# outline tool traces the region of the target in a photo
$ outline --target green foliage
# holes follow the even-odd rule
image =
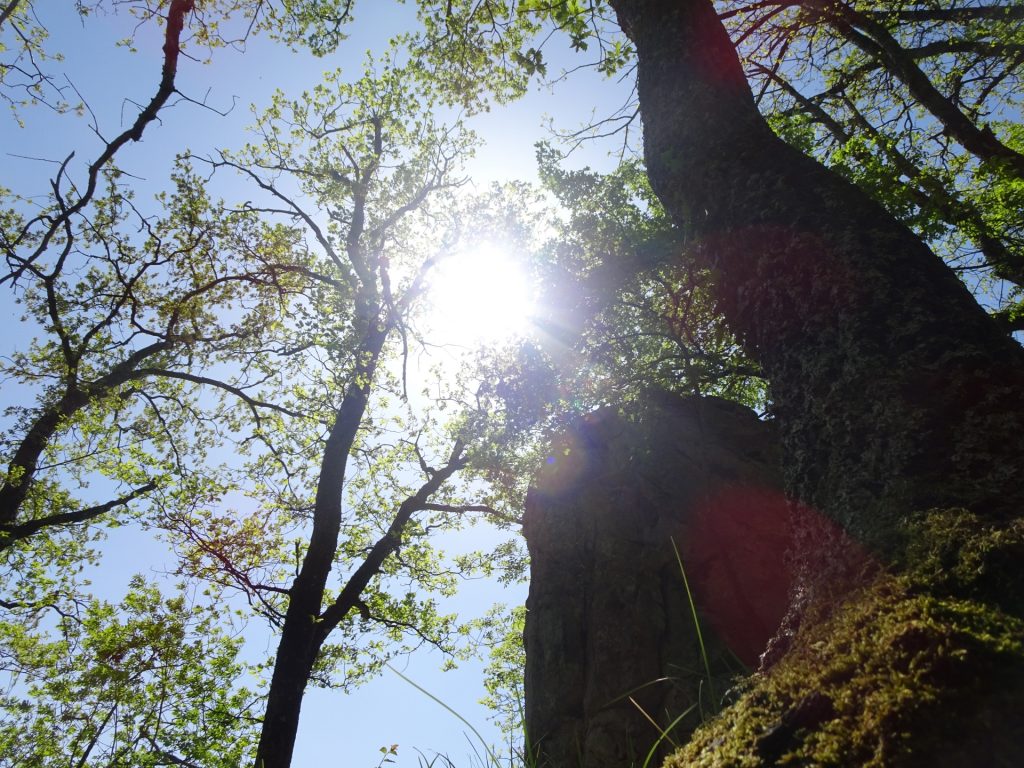
[[[464,463],[462,446],[479,439],[469,425],[486,414],[440,416],[440,406],[408,397],[404,355],[419,338],[415,321],[433,269],[441,259],[472,240],[482,221],[503,216],[493,198],[460,199],[458,170],[475,140],[459,123],[444,125],[433,116],[436,94],[419,89],[416,72],[396,66],[394,51],[383,62],[369,57],[364,77],[349,83],[336,71],[299,99],[278,94],[266,111],[256,116],[254,141],[236,153],[222,152],[203,161],[216,173],[237,172],[253,193],[242,210],[302,231],[304,248],[273,268],[299,281],[287,320],[275,332],[275,342],[290,352],[275,357],[276,369],[261,398],[277,397],[283,406],[243,448],[246,476],[260,480],[249,492],[260,506],[252,515],[229,515],[198,507],[182,515],[174,531],[185,551],[184,570],[197,577],[219,580],[239,590],[285,639],[308,630],[310,614],[314,619],[316,656],[307,683],[349,690],[378,672],[390,657],[427,643],[457,659],[473,640],[458,618],[443,609],[462,578],[490,569],[492,560],[479,552],[450,558],[433,542],[440,532],[460,530],[476,512],[496,513],[474,486],[452,480]],[[297,619],[287,608],[299,600],[310,609]],[[270,687],[268,708],[277,693]]]
[[[393,51],[353,83],[334,73],[299,99],[279,95],[256,120],[253,143],[236,152],[181,157],[153,216],[132,196],[130,177],[108,167],[100,187],[55,228],[46,227],[71,209],[59,183],[43,202],[7,194],[0,223],[10,285],[36,338],[1,364],[26,397],[8,411],[3,448],[2,526],[4,653],[17,660],[7,672],[33,669],[31,680],[14,681],[2,728],[5,747],[22,731],[18,764],[50,765],[60,753],[86,764],[237,764],[250,756],[263,704],[235,684],[241,671],[222,611],[239,595],[275,629],[280,629],[312,536],[324,517],[317,486],[339,445],[328,442],[349,404],[366,396],[350,443],[339,448],[351,458],[336,497],[340,521],[316,620],[334,631],[316,660],[311,682],[348,689],[376,673],[389,657],[427,642],[453,655],[465,653],[469,635],[442,606],[464,576],[494,567],[482,552],[449,558],[431,542],[440,530],[458,530],[478,510],[466,508],[477,489],[448,483],[426,495],[432,505],[403,520],[406,506],[438,470],[462,466],[450,447],[459,427],[408,401],[402,363],[430,271],[489,210],[489,202],[457,200],[458,169],[476,141],[459,123],[445,125],[433,116],[439,95],[419,87],[421,72],[395,67]],[[106,526],[132,525],[166,539],[179,557],[178,572],[192,584],[213,584],[213,592],[193,605],[182,598],[162,601],[152,587],[136,581],[124,602],[113,606],[89,595],[88,573],[105,565],[92,548]],[[190,43],[215,46],[231,41],[215,14],[238,15],[244,4],[204,5],[192,19]],[[247,203],[230,207],[209,191],[228,171],[237,171],[252,189]],[[282,13],[329,6],[347,15],[347,4],[285,4]],[[366,566],[370,574],[353,599],[343,590]],[[149,21],[164,5],[139,2],[130,8]],[[76,724],[55,737],[63,719]]]
[[[227,366],[266,366],[259,360],[293,286],[269,269],[265,257],[293,242],[287,231],[262,225],[252,213],[227,211],[224,204],[209,199],[188,164],[181,163],[173,179],[174,191],[157,197],[162,216],[143,216],[117,171],[108,173],[106,190],[67,229],[61,253],[38,261],[18,287],[24,323],[41,331],[35,340],[0,363],[1,375],[35,393],[35,401],[12,406],[5,412],[10,425],[0,446],[6,469],[1,492],[4,528],[14,540],[31,534],[33,524],[57,529],[97,517],[84,512],[97,506],[87,489],[91,480],[102,478],[112,488],[111,499],[128,499],[133,489],[144,489],[152,502],[173,504],[176,495],[185,492],[202,495],[225,483],[206,454],[225,439],[224,418],[238,403],[257,413],[263,407],[246,394],[252,387],[248,372],[228,372]],[[112,522],[125,519],[132,506],[123,502],[102,513]],[[252,258],[251,243],[264,242],[260,258]],[[198,397],[203,389],[215,396],[199,406]],[[176,475],[181,485],[174,489],[167,480]],[[230,318],[218,309],[235,307]],[[9,197],[12,211],[19,202]]]
[[[951,12],[929,3],[863,5],[858,3],[751,6],[729,2],[723,9],[764,112],[784,138],[853,181],[924,238],[959,273],[987,307],[1003,308],[1003,318],[1012,329],[1024,271],[1024,245],[1018,193],[1021,165],[986,155],[986,146],[998,155],[1020,154],[1022,146],[1017,126],[1022,92],[1018,62],[1024,24],[1013,9],[1003,18],[977,9],[973,3]],[[992,278],[1009,282],[1000,287]]]
[[[417,3],[422,30],[410,47],[420,62],[426,80],[434,79],[446,102],[460,104],[471,113],[486,109],[490,99],[504,103],[524,95],[530,76],[546,72],[542,52],[526,43],[539,31],[538,25],[526,15],[517,13],[513,4],[504,0],[428,0]]]
[[[167,191],[152,204],[135,200],[129,178],[107,164],[97,196],[51,231],[78,191],[30,201],[5,190],[0,231],[16,297],[36,340],[0,362],[0,375],[29,395],[6,413],[0,482],[16,498],[2,520],[3,657],[19,677],[1,703],[0,752],[21,765],[52,765],[61,757],[89,764],[238,764],[249,756],[263,701],[242,688],[238,646],[219,612],[235,591],[278,632],[317,528],[324,528],[319,488],[328,458],[346,455],[326,584],[313,602],[316,622],[336,621],[315,662],[311,683],[348,690],[377,673],[392,655],[429,643],[456,658],[483,644],[494,647],[487,693],[505,728],[519,723],[522,609],[500,610],[467,625],[445,607],[463,577],[481,573],[516,582],[527,568],[521,545],[507,540],[488,553],[445,554],[436,539],[483,516],[512,530],[541,445],[568,420],[601,404],[625,404],[651,386],[766,406],[766,385],[717,316],[710,274],[691,263],[686,236],[667,220],[638,161],[626,161],[609,174],[564,168],[565,159],[549,147],[540,148],[541,182],[561,208],[537,215],[537,194],[520,186],[471,197],[461,192],[460,167],[477,142],[459,121],[438,118],[453,104],[469,113],[522,96],[532,79],[549,74],[543,34],[556,30],[607,75],[627,72],[636,55],[605,1],[449,0],[418,3],[422,30],[368,63],[366,75],[351,82],[335,70],[301,96],[279,94],[255,117],[251,143],[239,150],[179,159]],[[810,19],[808,7],[788,6],[764,21],[748,6],[722,8],[762,28],[742,41],[775,130],[863,188],[969,274],[983,257],[997,278],[1019,279],[1024,188],[1012,168],[964,153],[878,61]],[[407,360],[422,342],[423,294],[434,266],[480,228],[504,234],[535,253],[534,276],[542,287],[542,335],[513,349],[483,350],[457,376],[427,383],[426,400],[408,394]],[[955,27],[960,48],[920,58],[932,81],[1007,145],[1020,151],[1018,72],[1008,65],[1020,47],[1020,26],[1009,19]],[[353,10],[347,0],[215,0],[188,14],[183,48],[190,57],[242,42],[255,31],[324,56],[340,43]],[[85,582],[105,525],[150,526],[175,548],[182,578],[217,587],[207,599],[166,598],[139,579],[116,606],[91,597]],[[47,32],[39,3],[22,0],[0,27],[0,95],[16,110],[37,99],[67,109],[48,71]],[[993,531],[963,547],[940,543],[920,560],[972,598],[970,574],[1019,545],[1014,531]],[[143,25],[163,23],[167,0],[91,1],[75,6],[83,18],[105,11],[133,14]],[[443,482],[396,530],[400,511],[447,463],[454,439],[466,441],[466,471]],[[353,391],[366,399],[347,445],[328,442]],[[936,45],[944,30],[885,21],[906,47]],[[374,548],[395,541],[352,602],[337,603]],[[247,184],[242,205],[224,204],[212,191],[227,172]],[[780,70],[800,88],[822,85],[811,106],[777,81]],[[960,518],[934,524],[936,536],[963,528]],[[913,604],[908,615],[923,622],[934,605]],[[958,622],[970,613],[962,604],[942,603]],[[36,57],[26,80],[12,67]],[[79,521],[66,517],[117,502]],[[53,522],[26,536],[25,524]],[[34,463],[18,452],[31,442]]]
[[[494,713],[495,720],[505,733],[518,735],[524,732],[524,702],[523,675],[526,659],[523,637],[526,613],[526,606],[517,606],[509,610],[503,606],[496,606],[488,618],[494,619],[483,624],[484,644],[490,647],[490,659],[485,671],[484,682],[487,694],[483,701]]]
[[[547,299],[548,349],[553,358],[575,369],[560,386],[578,397],[590,391],[597,397],[592,405],[628,401],[645,387],[658,386],[672,391],[715,394],[755,406],[764,405],[764,391],[755,367],[746,359],[718,316],[710,290],[710,275],[695,268],[688,258],[682,235],[669,221],[657,201],[638,162],[626,162],[610,174],[600,175],[588,170],[565,172],[558,167],[558,154],[543,146],[540,151],[541,177],[567,211],[567,220],[560,225],[541,256],[549,285],[558,286]]]
[[[617,25],[609,5],[603,0],[568,0],[552,3],[545,0],[520,0],[518,7],[519,13],[533,15],[539,20],[551,24],[560,32],[567,35],[572,49],[581,52],[590,50],[593,44],[600,54],[596,66],[598,71],[608,76],[619,74],[634,60],[635,53],[632,43],[618,32]]]
[[[512,349],[481,354],[465,375],[477,384],[474,396],[486,415],[485,438],[473,454],[482,477],[512,498],[522,498],[549,438],[579,415],[602,405],[622,406],[652,386],[684,393],[715,394],[757,407],[765,405],[765,387],[720,320],[710,295],[709,276],[689,265],[681,235],[669,222],[656,199],[638,162],[626,162],[610,174],[562,170],[560,154],[544,145],[539,150],[541,180],[561,205],[560,214],[545,220],[542,243],[534,247],[534,277],[541,290],[534,320],[538,332]]]
[[[225,624],[224,608],[194,603],[184,592],[165,598],[156,586],[136,576],[118,605],[91,598],[81,604],[76,612],[36,627],[11,618],[0,622],[0,640],[4,648],[2,671],[11,674],[13,683],[0,698],[0,765],[18,766],[97,765],[157,766],[173,761],[212,766],[237,766],[249,751],[258,719],[258,697],[242,685],[248,667],[237,659],[241,642]]]
[[[4,4],[0,21],[0,101],[7,103],[13,119],[20,122],[19,111],[27,106],[43,103],[61,113],[72,107],[64,98],[64,88],[56,84],[54,77],[45,71],[48,62],[59,63],[64,57],[47,46],[49,31],[39,20],[33,0],[15,0]],[[79,13],[85,15],[88,9],[79,6]]]
[[[582,52],[590,50],[597,57],[592,66],[607,76],[619,74],[630,65],[634,57],[632,45],[618,29],[609,6],[602,0],[551,2],[530,0],[419,0],[418,5],[422,31],[414,37],[412,47],[425,67],[422,71],[428,78],[441,79],[446,101],[460,104],[471,112],[486,109],[491,99],[501,104],[522,96],[532,78],[549,76],[544,49],[552,31],[567,35],[574,50]]]
[[[328,55],[345,40],[344,28],[352,18],[353,0],[208,0],[190,5],[180,45],[193,56],[198,57],[196,49],[205,50],[208,58],[218,48],[243,46],[250,35],[262,33],[291,46],[305,46],[318,56]],[[0,23],[0,101],[6,102],[16,120],[23,108],[41,103],[60,113],[73,109],[81,115],[86,107],[66,100],[71,90],[62,76],[50,68],[61,64],[64,57],[48,45],[53,9],[35,0],[5,2]],[[76,0],[73,9],[82,25],[89,25],[96,16],[118,13],[130,15],[135,22],[131,36],[120,42],[134,51],[137,39],[149,25],[164,25],[170,3],[166,0]]]

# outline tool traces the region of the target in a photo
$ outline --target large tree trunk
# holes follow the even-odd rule
[[[537,768],[622,768],[640,765],[663,728],[672,728],[651,765],[656,765],[716,707],[742,665],[754,666],[785,612],[790,577],[784,559],[788,535],[774,429],[745,407],[715,398],[682,397],[651,389],[636,403],[604,408],[579,418],[554,442],[527,495],[523,526],[530,553],[530,586],[525,624],[524,718],[528,744]]]
[[[915,235],[855,187],[775,137],[758,112],[732,44],[708,0],[611,0],[623,28],[636,45],[646,161],[652,185],[670,214],[685,228],[700,258],[716,275],[717,300],[729,324],[767,373],[780,426],[788,488],[799,500],[837,520],[851,535],[888,559],[899,559],[906,547],[903,525],[908,514],[934,507],[965,506],[994,523],[1018,515],[1024,500],[1024,356],[1018,344],[1001,334],[953,273]]]

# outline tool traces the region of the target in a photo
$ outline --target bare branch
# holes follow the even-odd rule
[[[517,525],[522,525],[522,518],[506,514],[487,505],[476,504],[464,505],[452,505],[444,504],[428,503],[423,506],[423,510],[428,511],[436,511],[460,514],[465,513],[481,513],[500,521]]]
[[[7,275],[0,277],[0,285],[7,281],[17,281],[27,268],[45,252],[58,231],[66,225],[69,219],[84,209],[94,197],[101,171],[120,149],[129,141],[140,142],[145,129],[157,116],[175,89],[175,81],[181,39],[185,17],[193,11],[195,0],[171,0],[167,15],[165,38],[163,48],[164,58],[159,86],[153,97],[137,117],[133,124],[107,144],[99,156],[89,167],[85,191],[74,204],[62,210],[48,225],[38,245],[27,258],[18,260]],[[60,174],[54,184],[58,183]]]
[[[242,389],[223,381],[182,371],[177,371],[159,368],[139,368],[134,371],[130,378],[139,379],[151,376],[182,380],[223,390],[233,395],[248,405],[258,424],[260,419],[257,409],[262,408],[278,412],[294,418],[303,418],[307,415],[280,405],[253,398]]]

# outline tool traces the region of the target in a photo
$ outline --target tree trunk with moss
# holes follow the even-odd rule
[[[665,765],[826,765],[931,766],[1017,765],[1024,724],[1024,598],[1024,519],[1024,353],[1014,340],[1002,335],[955,276],[922,241],[856,188],[776,138],[759,115],[731,42],[708,0],[610,0],[638,52],[639,93],[650,182],[671,215],[685,228],[694,252],[715,274],[718,303],[728,322],[770,379],[789,491],[804,504],[806,522],[823,512],[872,553],[900,566],[854,584],[842,602],[817,601],[781,662],[750,680],[745,694]],[[805,584],[829,586],[828,570],[859,547],[828,540],[811,522],[798,556],[821,570],[804,570]]]
[[[907,515],[936,507],[967,507],[986,521],[1003,522],[1019,514],[1024,498],[1024,357],[1018,343],[1000,333],[959,280],[921,240],[858,189],[774,136],[757,110],[733,46],[708,0],[611,0],[623,29],[636,44],[646,160],[652,185],[670,214],[685,228],[699,258],[715,272],[718,305],[750,354],[761,363],[770,381],[775,412],[780,423],[788,487],[798,500],[838,521],[851,536],[890,560],[901,560],[908,544],[903,528]]]

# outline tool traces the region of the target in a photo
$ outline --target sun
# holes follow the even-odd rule
[[[439,343],[471,345],[502,340],[528,332],[534,308],[533,293],[525,270],[500,243],[484,242],[475,247],[452,255],[439,266],[432,279],[429,291],[429,324]]]

